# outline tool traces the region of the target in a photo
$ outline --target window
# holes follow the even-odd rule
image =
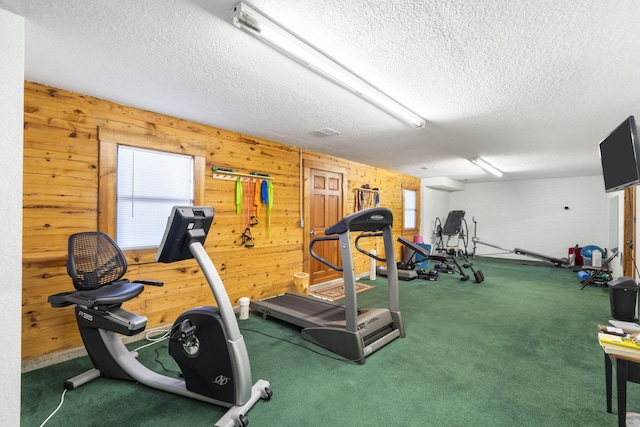
[[[139,263],[154,262],[155,251],[160,242],[172,205],[200,205],[204,203],[204,188],[206,161],[206,146],[202,143],[181,141],[99,127],[98,132],[99,144],[99,183],[98,230],[105,232],[115,239],[118,245],[122,247],[129,263]]]
[[[417,193],[415,190],[403,189],[403,219],[404,217],[403,228],[405,230],[413,230],[417,229],[417,202],[416,197]]]
[[[158,247],[161,240],[172,207],[178,205],[193,205],[193,156],[155,151],[121,145],[118,146],[116,203],[117,207],[116,220],[116,242],[123,249]]]

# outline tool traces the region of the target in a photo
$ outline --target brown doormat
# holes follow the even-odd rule
[[[339,300],[345,298],[345,292],[343,284],[337,284],[324,288],[316,290],[311,291],[310,295],[323,300],[334,301]],[[374,288],[374,286],[356,283],[356,293],[360,293],[368,290]]]

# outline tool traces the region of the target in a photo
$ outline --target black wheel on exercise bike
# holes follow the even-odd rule
[[[273,394],[272,390],[269,388],[265,388],[262,393],[262,399],[265,400],[270,400]]]

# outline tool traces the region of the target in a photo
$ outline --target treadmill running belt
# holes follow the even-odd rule
[[[339,305],[309,297],[288,293],[257,302],[253,305],[257,310],[273,317],[279,318],[278,313],[298,313],[302,314],[305,320],[304,324],[311,323],[321,326],[331,322],[341,321],[345,321],[346,317],[346,311],[343,305]]]

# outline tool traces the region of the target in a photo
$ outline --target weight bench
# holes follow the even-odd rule
[[[416,265],[426,260],[440,262],[446,262],[447,257],[439,255],[433,255],[424,248],[401,236],[396,240],[409,249],[413,251],[406,261],[398,264],[397,273],[398,271],[398,279],[407,281],[412,280],[417,278],[429,280],[437,280],[438,276],[435,268],[428,272],[423,269],[416,269]],[[377,274],[387,277],[387,268],[383,266],[378,266]],[[419,254],[424,258],[419,261],[416,260],[416,255]]]
[[[474,270],[471,264],[463,253],[450,250],[448,254],[444,255],[435,254],[431,254],[415,243],[401,236],[396,240],[414,252],[409,259],[415,269],[415,261],[412,261],[417,253],[428,259],[437,262],[436,266],[431,271],[445,272],[450,274],[459,273],[462,281],[468,280],[469,276],[463,270],[457,259],[458,254],[464,256],[465,260],[464,267],[471,269],[474,274],[475,282],[480,283],[484,280],[484,276],[481,270]],[[438,276],[432,273],[417,272],[419,278],[433,280],[432,276]],[[431,277],[420,277],[427,275]]]
[[[416,259],[416,254],[420,254],[423,258],[420,262],[427,260],[433,259],[428,251],[424,248],[417,245],[403,237],[400,237],[396,240],[409,248],[413,251],[406,261],[400,262],[397,264],[398,279],[407,281],[423,277],[420,277],[422,270],[416,270],[416,265],[418,262]],[[387,268],[384,266],[377,266],[377,274],[386,277],[387,275]]]

